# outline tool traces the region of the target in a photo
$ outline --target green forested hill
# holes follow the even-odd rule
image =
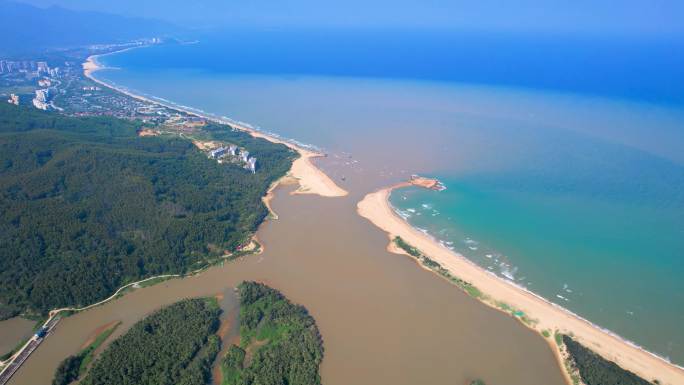
[[[54,307],[87,304],[106,297],[123,284],[142,277],[167,272],[184,272],[220,249],[232,249],[247,239],[268,213],[260,199],[271,183],[287,171],[294,154],[284,146],[253,138],[247,134],[213,126],[214,132],[247,149],[259,158],[260,170],[254,175],[237,166],[220,165],[203,155],[189,141],[170,137],[136,137],[137,124],[111,118],[73,118],[0,103],[0,282],[0,318],[6,318],[22,311],[44,312]]]
[[[157,312],[137,323],[123,336],[113,342],[95,363],[81,383],[85,385],[125,385],[129,384],[148,385],[201,385],[209,383],[211,376],[211,366],[220,348],[220,340],[214,333],[218,327],[220,310],[214,299],[192,299],[176,303]]]

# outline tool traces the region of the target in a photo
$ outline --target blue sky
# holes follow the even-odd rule
[[[180,24],[203,28],[229,26],[267,28],[297,27],[308,28],[332,27],[339,28],[372,28],[437,29],[501,33],[545,33],[565,35],[602,36],[684,37],[684,0],[519,0],[511,1],[489,0],[358,0],[331,1],[325,0],[198,0],[17,0],[41,6],[58,5],[74,9],[96,10],[127,15],[165,19]]]

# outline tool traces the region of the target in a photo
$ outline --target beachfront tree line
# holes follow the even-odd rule
[[[151,275],[188,272],[202,266],[206,260],[245,243],[268,213],[261,200],[271,183],[286,173],[296,154],[285,146],[254,138],[243,132],[232,131],[227,126],[211,125],[207,136],[225,138],[249,151],[260,159],[260,173],[253,174],[236,165],[220,165],[208,159],[187,140],[173,136],[137,137],[141,123],[109,118],[76,118],[0,103],[0,245],[0,320],[22,313],[44,313],[56,307],[86,305],[105,298],[122,285]]]
[[[585,347],[567,335],[563,335],[562,340],[566,347],[580,374],[583,383],[587,385],[652,385],[652,383],[641,378],[635,374],[622,368],[615,363],[607,360],[591,350]]]

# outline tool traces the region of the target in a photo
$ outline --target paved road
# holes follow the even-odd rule
[[[49,318],[43,325],[39,332],[35,335],[16,353],[6,361],[1,364],[5,365],[0,372],[0,385],[5,385],[36,348],[38,347],[54,328],[61,318],[60,312],[71,311],[77,312],[89,309],[107,302],[117,297],[119,293],[129,287],[138,285],[150,280],[160,278],[164,278],[181,277],[177,274],[167,274],[148,278],[128,284],[120,288],[111,296],[99,302],[80,308],[66,308],[56,309],[49,312]]]

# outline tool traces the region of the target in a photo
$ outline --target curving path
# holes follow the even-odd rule
[[[73,312],[80,312],[106,303],[114,299],[124,290],[130,287],[135,286],[148,281],[161,278],[173,278],[180,277],[180,274],[165,274],[151,277],[124,285],[108,298],[84,307],[79,308],[73,307],[68,307],[51,310],[49,313],[49,317],[41,327],[39,332],[30,338],[18,351],[5,361],[0,363],[2,369],[0,372],[0,385],[4,385],[25,361],[28,357],[49,334],[59,321],[59,317],[60,313],[68,311]]]

